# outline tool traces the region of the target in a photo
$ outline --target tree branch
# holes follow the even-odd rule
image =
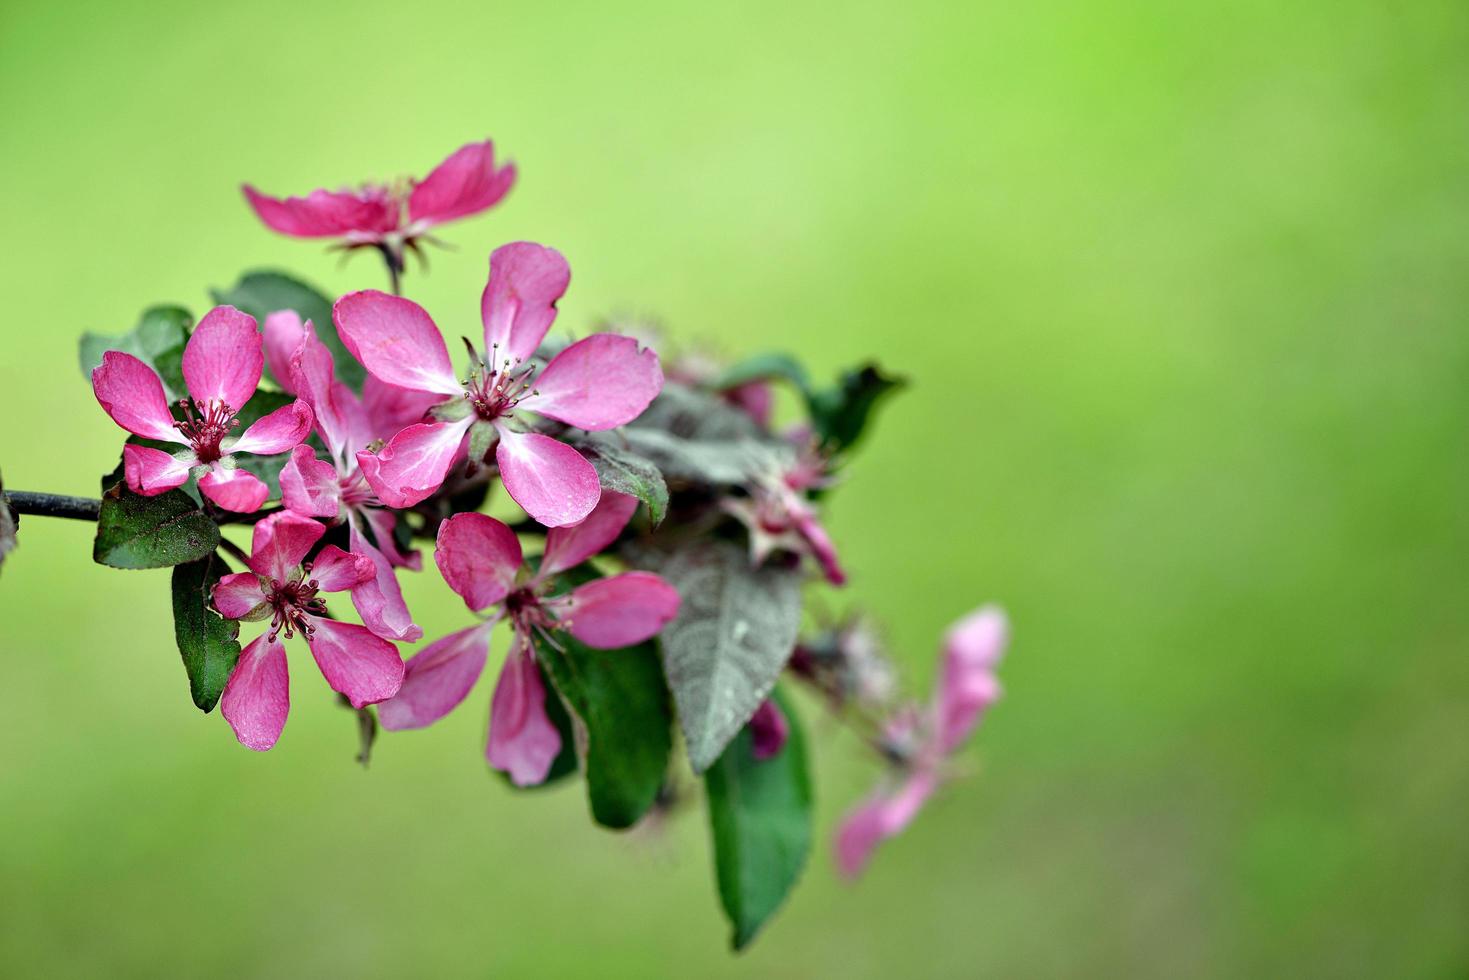
[[[36,515],[92,521],[98,520],[101,501],[95,498],[86,498],[39,492],[15,491],[5,491],[4,495],[8,500],[14,512],[23,515]]]

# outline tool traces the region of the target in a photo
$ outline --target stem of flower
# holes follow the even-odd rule
[[[239,561],[247,568],[249,567],[249,556],[237,545],[233,542],[225,538],[221,538],[219,548],[224,550]]]
[[[78,497],[41,492],[5,491],[4,495],[16,514],[46,516],[79,520],[97,521],[101,503],[99,499]]]

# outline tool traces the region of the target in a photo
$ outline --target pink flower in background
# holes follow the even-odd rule
[[[927,712],[906,711],[889,724],[886,734],[887,749],[904,761],[901,774],[850,813],[842,823],[835,843],[839,870],[849,878],[860,874],[878,844],[904,830],[942,781],[944,760],[960,747],[1001,691],[994,671],[1008,643],[1008,625],[1004,614],[995,607],[985,607],[959,621],[948,632],[934,698]]]
[[[363,626],[327,618],[325,603],[318,593],[350,590],[372,580],[377,572],[371,559],[327,545],[310,565],[302,562],[326,531],[322,524],[287,511],[272,515],[255,525],[249,571],[223,576],[213,589],[213,603],[224,618],[249,621],[270,619],[270,630],[244,648],[221,696],[220,709],[241,743],[257,751],[269,750],[279,738],[289,711],[287,662],[282,638],[301,633],[328,684],[358,708],[393,697],[402,683],[405,667],[395,647]]]
[[[829,486],[828,460],[817,451],[806,429],[788,434],[788,439],[799,446],[794,462],[761,475],[748,489],[748,495],[724,497],[721,507],[744,524],[749,532],[752,559],[758,566],[778,549],[809,556],[817,562],[828,582],[838,586],[845,584],[847,576],[840,564],[834,545],[806,494],[808,490]]]
[[[421,395],[392,390],[369,376],[361,398],[335,379],[332,355],[318,339],[310,322],[303,324],[295,313],[276,313],[267,319],[266,348],[273,374],[290,379],[289,385],[313,410],[317,431],[327,448],[329,461],[321,461],[310,445],[298,445],[280,475],[284,507],[302,516],[344,521],[348,526],[350,550],[371,560],[377,575],[353,589],[353,600],[370,630],[389,640],[414,641],[423,635],[405,605],[395,573],[395,567],[421,568],[421,558],[416,551],[403,552],[395,540],[396,515],[385,509],[363,477],[355,453],[414,418],[421,417],[428,405]],[[284,367],[279,363],[291,343],[295,346]]]
[[[379,709],[381,725],[388,730],[419,728],[437,721],[464,700],[486,665],[491,628],[501,619],[509,620],[514,636],[492,700],[486,759],[492,767],[507,772],[517,785],[536,785],[544,780],[561,747],[561,737],[544,710],[546,692],[533,652],[532,635],[554,642],[550,635],[563,630],[587,647],[612,650],[649,640],[677,615],[680,602],[676,590],[657,575],[638,570],[596,579],[560,595],[549,595],[556,575],[591,558],[618,537],[638,505],[634,497],[608,492],[585,520],[574,527],[551,527],[538,571],[532,574],[525,565],[518,539],[506,525],[481,513],[458,513],[439,528],[435,559],[446,582],[476,614],[497,606],[496,613],[478,624],[430,644],[409,661],[402,689]]]
[[[269,496],[268,486],[250,472],[236,467],[234,454],[275,455],[291,450],[309,435],[313,421],[311,409],[299,400],[262,417],[237,437],[232,433],[239,423],[235,416],[255,392],[262,373],[262,342],[254,319],[232,307],[222,306],[211,310],[195,328],[184,349],[182,369],[190,397],[179,402],[186,419],[177,423],[170,412],[162,382],[152,368],[130,354],[109,350],[91,376],[97,401],[119,426],[137,436],[187,447],[177,454],[131,444],[124,446],[124,472],[127,485],[133,492],[150,497],[185,484],[191,474],[199,476],[199,488],[206,497],[227,511],[256,512]]]
[[[753,753],[756,760],[763,761],[773,757],[779,753],[784,746],[789,736],[789,724],[784,714],[773,699],[767,699],[758,708],[748,724],[751,731],[753,742]]]
[[[303,197],[276,198],[262,194],[248,184],[243,187],[244,195],[261,220],[273,230],[296,238],[340,238],[346,247],[385,246],[401,259],[403,247],[411,247],[432,227],[484,211],[500,201],[515,181],[515,166],[510,163],[496,169],[492,140],[466,145],[447,158],[422,181],[409,179],[393,185],[367,185],[355,190],[328,191],[320,188]]]
[[[476,429],[475,446],[496,443],[495,457],[506,492],[535,519],[550,528],[582,522],[597,504],[601,491],[595,468],[575,449],[544,434],[526,430],[517,412],[532,412],[584,430],[608,430],[636,419],[663,387],[658,356],[629,337],[598,333],[569,345],[539,371],[531,359],[556,317],[556,305],[569,284],[569,267],[559,252],[534,243],[520,242],[502,246],[491,255],[489,279],[481,301],[486,358],[473,364],[466,383],[457,378],[442,337],[427,312],[409,300],[370,290],[350,294],[339,299],[333,312],[343,341],[373,375],[388,385],[457,401],[435,408],[438,420],[406,426],[376,452],[358,451],[357,458],[366,479],[386,506],[410,507],[436,492],[457,460],[463,460],[465,439]]]

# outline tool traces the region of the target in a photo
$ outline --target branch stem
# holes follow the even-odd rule
[[[95,498],[87,498],[40,492],[16,491],[5,491],[4,494],[16,514],[46,516],[79,520],[96,521],[99,515],[101,501]]]

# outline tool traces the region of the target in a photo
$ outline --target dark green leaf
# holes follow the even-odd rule
[[[573,722],[544,666],[538,664],[546,694],[544,705],[547,716],[561,736],[561,748],[551,767],[545,780],[532,786],[516,786],[507,772],[491,769],[509,786],[519,791],[531,791],[551,786],[578,770],[577,739]]]
[[[884,375],[877,366],[870,364],[857,370],[844,373],[836,387],[814,393],[807,399],[813,426],[825,448],[833,453],[852,447],[860,438],[869,421],[873,409],[884,396],[906,384],[904,380]]]
[[[296,400],[294,396],[281,392],[259,389],[236,415],[239,425],[233,432],[237,436],[262,417],[287,405]],[[244,454],[232,457],[237,466],[254,474],[268,485],[271,499],[280,498],[279,475],[290,458],[289,452],[272,456],[259,456]]]
[[[282,272],[263,270],[246,273],[230,290],[210,290],[215,303],[232,305],[255,317],[261,325],[270,313],[282,310],[293,310],[304,320],[312,320],[317,336],[332,352],[336,378],[356,391],[361,390],[365,372],[361,364],[347,352],[338,335],[333,321],[331,300],[309,285]]]
[[[805,368],[790,355],[779,352],[767,352],[751,356],[726,369],[710,386],[717,390],[723,390],[761,380],[780,379],[790,381],[803,395],[809,391],[809,385]]]
[[[746,727],[729,745],[705,777],[720,901],[732,926],[731,944],[736,951],[745,947],[784,900],[799,877],[809,855],[812,836],[812,799],[803,734],[791,707],[776,690],[773,695],[789,725],[788,740],[777,755],[762,761],[754,757],[752,733]]]
[[[668,504],[668,489],[661,471],[651,460],[614,444],[612,438],[600,433],[594,433],[590,439],[577,443],[577,448],[592,464],[597,471],[602,489],[635,496],[646,505],[651,525],[658,526],[666,515]]]
[[[215,707],[240,654],[238,622],[224,619],[210,608],[213,586],[229,568],[212,552],[204,558],[175,566],[172,577],[172,599],[176,642],[188,676],[192,698],[197,707],[207,713]]]
[[[17,521],[8,501],[3,492],[3,479],[0,479],[0,565],[2,565],[6,557],[17,545]]]
[[[665,383],[658,397],[631,425],[637,429],[658,429],[685,440],[729,440],[761,438],[765,435],[756,421],[747,413],[731,405],[716,394],[691,388],[685,385],[670,381]]]
[[[79,342],[79,364],[84,376],[90,380],[92,371],[101,363],[104,353],[109,350],[121,351],[135,356],[154,369],[160,376],[170,399],[180,398],[187,394],[182,374],[182,356],[193,320],[187,310],[171,306],[157,306],[146,310],[135,327],[126,334],[115,336],[85,333]]]
[[[584,731],[588,794],[593,818],[601,825],[619,830],[634,825],[654,802],[664,779],[672,746],[670,708],[654,642],[617,650],[595,650],[582,645],[564,631],[557,636],[560,651],[539,640],[536,646],[537,658]]]
[[[97,563],[125,569],[139,569],[167,567],[201,559],[215,550],[220,540],[219,528],[188,495],[176,489],[156,496],[146,497],[131,493],[120,480],[103,494],[94,545],[94,559]]]
[[[622,433],[632,450],[652,463],[668,480],[716,485],[733,485],[744,484],[763,472],[777,468],[782,453],[788,450],[749,438],[722,440],[706,440],[684,439],[661,430],[649,428],[629,428]]]
[[[754,569],[746,551],[730,541],[702,539],[660,561],[658,571],[676,588],[683,600],[678,618],[663,630],[661,643],[665,673],[676,704],[694,772],[704,772],[744,726],[769,693],[794,648],[801,616],[800,571],[769,564]]]

